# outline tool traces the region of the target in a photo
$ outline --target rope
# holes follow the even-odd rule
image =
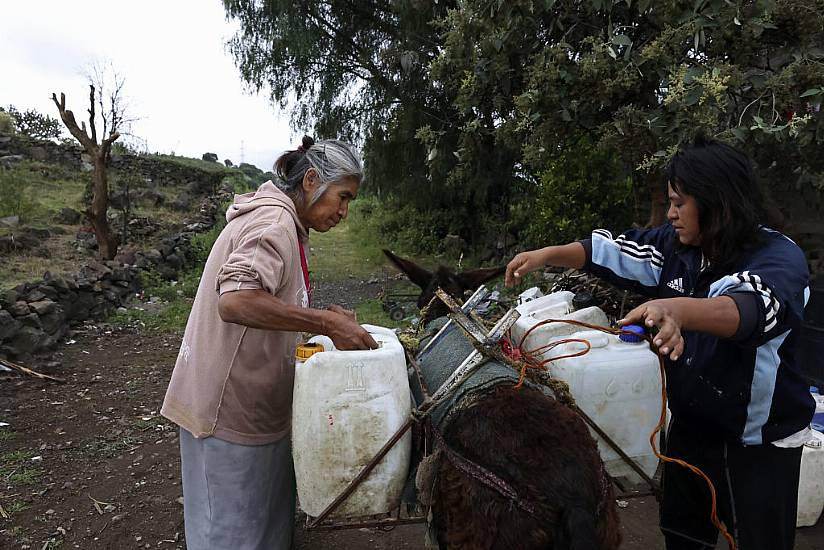
[[[579,321],[562,319],[548,319],[538,323],[527,331],[517,346],[517,350],[525,358],[521,378],[525,375],[526,368],[546,369],[546,364],[559,359],[583,355],[591,350],[591,345],[584,340],[576,339],[560,340],[534,350],[524,351],[522,346],[528,335],[534,330],[543,325],[560,322],[597,330],[614,335],[627,334],[638,336],[638,334],[627,330],[595,325]],[[711,521],[728,543],[730,550],[736,550],[735,541],[717,515],[717,503],[716,490],[711,480],[701,469],[680,459],[668,457],[659,452],[655,443],[656,437],[662,430],[666,421],[666,376],[663,358],[660,354],[656,352],[662,384],[662,393],[661,397],[662,405],[659,420],[650,436],[650,445],[655,456],[660,460],[678,465],[691,471],[700,477],[707,483],[711,497]],[[548,350],[566,342],[586,342],[588,348],[581,352],[553,358],[541,361],[536,357],[536,353]],[[644,340],[648,342],[651,348],[655,349],[652,339],[649,335],[643,335]]]

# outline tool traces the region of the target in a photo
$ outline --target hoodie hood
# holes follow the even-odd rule
[[[289,212],[294,220],[298,233],[302,240],[308,239],[308,233],[299,220],[293,200],[281,190],[270,180],[264,183],[255,191],[234,196],[234,203],[227,209],[226,216],[227,223],[236,218],[256,209],[265,206],[277,206],[282,207]]]

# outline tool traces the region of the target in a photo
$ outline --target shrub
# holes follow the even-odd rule
[[[30,216],[36,208],[31,183],[23,171],[17,168],[8,169],[0,167],[0,217],[9,216],[17,216],[22,220]]]
[[[10,114],[4,111],[0,111],[0,135],[11,135],[16,133],[14,121]]]
[[[20,111],[10,104],[7,112],[13,121],[16,128],[19,132],[32,138],[46,140],[56,139],[61,136],[63,127],[60,121],[55,118],[32,109]]]
[[[634,211],[633,190],[632,181],[627,172],[614,155],[585,145],[567,152],[549,165],[541,174],[534,193],[519,202],[513,217],[525,219],[526,226],[522,233],[524,244],[530,246],[545,246],[552,243],[559,243],[587,237],[593,228],[624,229],[632,223]]]

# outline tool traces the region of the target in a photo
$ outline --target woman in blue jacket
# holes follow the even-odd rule
[[[511,287],[525,274],[548,265],[583,269],[616,284],[654,298],[630,312],[619,324],[641,324],[658,330],[653,342],[665,359],[669,404],[672,415],[666,450],[669,457],[682,459],[702,469],[711,479],[718,494],[718,513],[740,550],[790,550],[794,542],[801,453],[815,406],[797,360],[797,343],[805,304],[809,296],[807,263],[799,246],[767,225],[763,197],[748,156],[728,145],[698,137],[694,144],[680,149],[666,168],[670,223],[650,230],[630,230],[617,237],[605,230],[594,230],[591,239],[519,253],[507,266],[506,284]],[[705,481],[681,466],[666,463],[664,473],[664,496],[661,506],[661,528],[669,550],[714,548],[718,532],[710,521],[710,496]]]

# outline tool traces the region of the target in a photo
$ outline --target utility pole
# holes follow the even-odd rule
[[[240,157],[241,164],[245,162],[244,141],[242,140],[241,140]]]

